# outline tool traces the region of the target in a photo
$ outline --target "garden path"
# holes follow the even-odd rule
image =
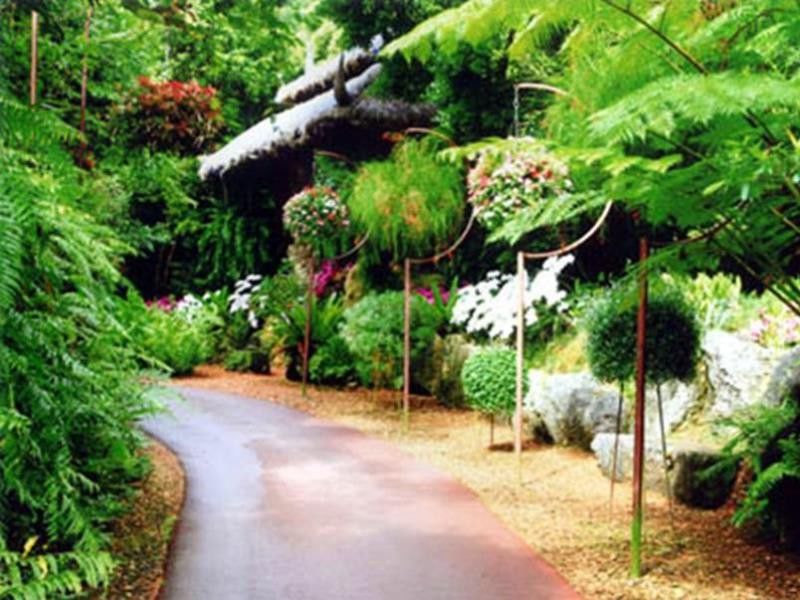
[[[234,395],[180,388],[185,401],[172,401],[172,414],[148,420],[144,428],[170,446],[181,458],[187,475],[187,495],[168,566],[162,600],[235,600],[239,599],[320,600],[456,600],[570,599],[578,597],[552,567],[537,556],[481,504],[476,496],[456,481],[419,462],[390,445],[343,426],[327,422],[275,404]]]

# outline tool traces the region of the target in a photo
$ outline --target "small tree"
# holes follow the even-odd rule
[[[647,336],[645,350],[647,372],[646,377],[656,388],[668,497],[672,500],[666,468],[666,435],[664,425],[661,385],[670,380],[688,381],[694,376],[700,350],[700,326],[691,307],[677,290],[657,286],[650,296],[647,313]],[[589,316],[587,327],[588,331],[587,356],[592,374],[601,381],[618,383],[620,387],[616,432],[618,437],[621,422],[624,383],[634,376],[636,361],[637,304],[633,298],[618,289],[610,292]],[[613,483],[616,477],[618,438],[615,442],[611,479],[613,500]]]
[[[463,388],[469,407],[489,417],[490,423],[490,444],[494,444],[494,416],[510,417],[514,413],[516,396],[516,355],[513,350],[501,347],[490,347],[471,355],[464,363],[461,374]],[[527,379],[523,383],[524,388],[523,393],[527,392]]]

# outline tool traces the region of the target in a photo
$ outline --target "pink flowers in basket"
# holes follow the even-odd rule
[[[544,200],[557,198],[571,193],[572,186],[567,165],[544,150],[538,150],[500,156],[487,153],[482,154],[467,176],[468,198],[471,204],[480,209],[478,220],[490,230],[497,228],[522,209],[535,206]]]
[[[325,187],[307,187],[290,198],[285,205],[283,211],[283,219],[285,228],[297,242],[316,248],[326,240],[333,240],[343,237],[350,225],[348,209],[333,189]]]

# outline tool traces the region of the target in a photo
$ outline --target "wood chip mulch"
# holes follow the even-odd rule
[[[119,562],[113,578],[108,588],[91,595],[92,600],[108,599],[113,600],[131,599],[142,600],[155,600],[163,583],[166,563],[174,527],[180,513],[184,499],[185,481],[183,469],[177,457],[165,446],[152,439],[144,451],[151,462],[152,470],[142,482],[131,501],[130,510],[113,525],[111,552]]]
[[[591,454],[568,448],[532,446],[523,454],[521,481],[514,453],[487,451],[488,425],[471,412],[443,409],[427,398],[414,398],[410,427],[404,431],[395,393],[311,388],[304,398],[298,385],[286,381],[279,375],[266,376],[228,373],[216,366],[200,367],[194,376],[180,380],[179,384],[251,396],[284,404],[319,417],[350,425],[372,436],[388,440],[410,454],[454,476],[478,494],[484,504],[541,555],[552,563],[588,599],[782,600],[800,598],[800,557],[785,554],[731,527],[732,505],[711,512],[676,505],[672,529],[666,500],[658,494],[649,493],[646,506],[644,576],[636,581],[629,578],[629,542],[631,485],[617,484],[613,514],[609,515],[609,481],[602,476]],[[509,428],[497,427],[495,441],[500,444],[512,438]]]

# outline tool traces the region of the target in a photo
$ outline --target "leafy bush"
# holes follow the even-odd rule
[[[661,287],[655,287],[650,295],[647,316],[647,342],[645,347],[648,380],[656,384],[675,379],[684,381],[693,378],[700,350],[700,329],[692,309],[679,292]],[[632,378],[635,370],[637,317],[638,306],[632,295],[626,294],[624,290],[617,289],[608,293],[588,316],[587,356],[592,373],[599,381],[622,382]]]
[[[309,379],[315,383],[342,386],[357,380],[357,374],[354,364],[354,358],[345,341],[340,335],[334,335],[326,340],[316,351],[310,359],[309,372]]]
[[[167,370],[174,375],[183,375],[191,373],[196,366],[211,359],[214,353],[214,341],[210,329],[219,322],[215,315],[203,315],[199,309],[195,308],[191,312],[179,308],[167,299],[146,305],[137,294],[131,293],[122,309],[131,339],[143,360],[145,365]]]
[[[185,82],[175,81],[156,82],[143,75],[138,81],[141,90],[127,109],[130,122],[143,143],[155,149],[180,151],[186,153],[193,153],[207,148],[218,134],[222,126],[220,115],[220,102],[213,87],[200,85],[194,81]]]
[[[509,416],[514,413],[516,396],[516,353],[511,349],[500,347],[489,347],[473,354],[466,360],[463,366],[461,375],[465,396],[470,407],[484,414],[493,415]],[[523,378],[523,393],[527,392],[527,378]]]
[[[403,380],[403,311],[404,303],[403,292],[391,292],[367,295],[356,304],[345,311],[341,334],[355,359],[355,367],[363,384],[375,387],[387,386],[400,390]],[[437,330],[442,324],[441,313],[419,296],[413,295],[411,301],[411,361],[418,361],[428,352]]]
[[[462,221],[464,208],[462,179],[458,170],[451,165],[438,163],[433,146],[429,141],[408,141],[396,146],[389,160],[365,164],[357,176],[349,202],[353,220],[370,236],[370,246],[389,253],[397,260],[410,256],[427,255],[451,240]]]

